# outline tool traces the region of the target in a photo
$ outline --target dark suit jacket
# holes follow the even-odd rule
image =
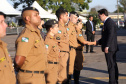
[[[86,34],[88,35],[92,35],[92,27],[90,22],[89,19],[86,23]],[[92,21],[93,25],[94,30],[93,28],[94,32],[96,29],[95,30],[95,25]]]
[[[116,25],[114,21],[110,18],[109,18],[105,21],[104,26],[102,30],[102,37],[98,42],[98,44],[103,45],[101,46],[102,48],[103,53],[105,48],[105,47],[109,47],[109,50],[107,51],[117,51],[118,50],[117,39]]]

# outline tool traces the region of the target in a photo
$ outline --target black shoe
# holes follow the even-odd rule
[[[94,51],[90,51],[90,53],[96,53]]]
[[[80,71],[76,70],[74,70],[74,75],[73,73],[74,80],[74,84],[79,84],[79,81]]]
[[[66,84],[71,84],[71,75],[69,75],[67,80]]]

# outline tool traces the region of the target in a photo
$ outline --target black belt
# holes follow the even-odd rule
[[[44,74],[44,71],[34,71],[24,70],[20,69],[21,72],[32,73],[37,73]]]
[[[70,48],[76,49],[76,47],[70,46]]]
[[[61,51],[59,52],[64,52],[69,53],[69,51]]]
[[[50,62],[50,61],[47,63],[52,64],[58,64],[60,62]]]
[[[78,51],[83,51],[83,49],[75,49]]]

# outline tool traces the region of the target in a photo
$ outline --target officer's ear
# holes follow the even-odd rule
[[[59,18],[62,19],[64,16],[64,14],[61,14]]]
[[[49,30],[52,32],[53,30],[52,26]]]
[[[25,19],[26,21],[30,21],[30,17],[28,16],[26,16]]]

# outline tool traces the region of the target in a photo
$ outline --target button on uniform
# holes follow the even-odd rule
[[[44,42],[40,34],[40,30],[39,29],[35,29],[29,25],[26,24],[26,26],[23,31],[22,31],[20,35],[16,41],[16,47],[17,51],[16,52],[16,56],[22,56],[26,57],[24,64],[22,66],[20,72],[19,70],[18,77],[18,82],[21,84],[26,83],[24,84],[31,82],[29,83],[36,84],[45,84],[45,78],[44,73],[34,73],[35,71],[40,72],[41,72],[45,71],[47,62],[47,56],[45,47]],[[26,73],[25,71],[28,71],[32,73]],[[25,70],[24,71],[23,73],[21,70]],[[38,78],[40,79],[37,79]]]
[[[12,64],[12,61],[10,57],[9,58],[9,54],[7,50],[7,46],[5,42],[4,44],[4,42],[0,40],[0,84],[16,84],[16,82],[15,73],[13,73],[14,71]]]
[[[58,82],[61,83],[66,80],[67,80],[67,64],[69,53],[69,38],[66,27],[64,24],[59,21],[59,29],[58,34],[55,35],[56,39],[56,40],[58,43],[59,49],[60,47],[60,52],[59,65],[59,69]]]
[[[76,34],[75,25],[71,22],[69,21],[67,28],[69,28],[69,31],[67,31],[69,35],[69,39],[70,47],[71,48],[70,51],[70,56],[69,60],[70,58],[69,63],[69,74],[68,72],[69,75],[73,74],[74,67],[74,63],[76,55],[76,53],[75,49],[77,46],[77,38]]]
[[[55,38],[52,36],[48,34],[47,35],[45,41],[46,49],[47,47],[47,55],[48,67],[45,73],[46,73],[46,83],[49,84],[56,84],[57,82],[58,75],[58,71],[59,57],[59,53],[60,51],[57,43]]]
[[[75,60],[74,69],[79,71],[83,69],[84,54],[83,56],[83,54],[84,44],[82,44],[85,40],[82,34],[82,31],[81,30],[77,30],[77,37],[78,45],[76,49],[76,56]]]

